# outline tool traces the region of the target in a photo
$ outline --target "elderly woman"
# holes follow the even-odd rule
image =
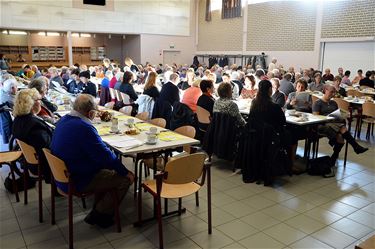
[[[49,85],[51,89],[54,89],[56,87],[65,85],[63,80],[60,76],[58,71],[56,67],[50,67],[48,70],[50,77],[51,84]]]
[[[315,73],[314,76],[314,80],[313,82],[309,84],[308,89],[308,90],[313,91],[318,91],[322,92],[323,91],[323,87],[324,85],[322,81],[322,78],[320,73]]]
[[[114,88],[114,89],[119,90],[119,91],[128,95],[129,95],[131,101],[133,102],[137,100],[138,96],[135,91],[132,84],[133,80],[133,73],[129,71],[126,71],[123,76],[123,79],[121,83],[117,82]]]
[[[294,109],[298,111],[307,112],[311,112],[312,103],[312,99],[310,94],[306,92],[305,91],[307,87],[307,83],[304,78],[301,78],[296,81],[296,92],[293,92],[288,95],[288,97],[286,101],[286,108],[289,109]]]
[[[318,132],[325,135],[329,139],[329,143],[333,148],[334,152],[330,159],[333,167],[344,144],[344,139],[354,148],[355,153],[359,154],[363,153],[369,149],[365,148],[358,144],[350,133],[347,129],[345,124],[345,120],[337,117],[334,121],[325,124],[318,127]],[[325,85],[323,92],[324,94],[322,98],[318,100],[314,103],[312,108],[313,114],[318,115],[322,115],[326,116],[338,109],[337,103],[332,99],[336,92],[335,87],[331,85]]]
[[[79,74],[80,72],[78,68],[75,68],[71,70],[70,74],[70,78],[67,82],[66,87],[68,92],[71,93],[78,93],[78,85],[80,82]]]
[[[335,87],[336,93],[335,97],[345,97],[347,96],[346,91],[342,86],[341,88],[341,83],[342,79],[341,76],[337,75],[336,77],[335,75],[333,82],[333,86]]]
[[[186,73],[186,79],[178,83],[177,86],[180,90],[184,90],[188,89],[192,85],[195,80],[195,75],[194,70],[193,68],[189,68]]]
[[[37,113],[37,115],[46,121],[53,124],[56,122],[53,112],[57,111],[58,107],[54,104],[47,100],[45,96],[47,92],[47,88],[46,84],[47,78],[43,76],[40,77],[30,82],[28,86],[30,89],[35,88],[39,93],[41,97],[41,109],[39,113]]]
[[[9,78],[3,82],[3,85],[0,91],[0,104],[4,104],[4,103],[8,102],[9,106],[12,107],[14,103],[15,95],[17,91],[17,85],[18,85],[17,81],[13,78]]]
[[[15,102],[13,110],[13,114],[15,117],[13,124],[13,133],[14,137],[34,147],[37,153],[39,161],[41,165],[44,178],[47,183],[49,183],[51,179],[51,175],[50,170],[42,149],[45,148],[49,148],[52,136],[52,131],[49,125],[48,125],[40,118],[36,115],[41,111],[41,103],[42,97],[36,89],[23,89],[16,96]],[[33,172],[32,169],[37,167],[31,167],[31,172],[36,174],[38,172]]]
[[[195,80],[191,86],[191,87],[186,90],[184,94],[181,102],[185,104],[194,112],[196,112],[197,106],[197,102],[202,93],[201,89],[200,88],[200,84],[201,80]]]
[[[218,90],[219,99],[216,100],[213,107],[213,113],[218,112],[222,113],[227,114],[236,118],[237,122],[236,121],[236,125],[240,127],[245,126],[246,122],[240,113],[237,104],[232,101],[232,87],[230,83],[229,83],[224,82],[219,85],[217,92]]]
[[[248,98],[252,99],[255,98],[256,94],[258,89],[255,87],[256,83],[254,75],[246,75],[245,78],[245,83],[244,87],[241,92],[240,98],[244,99],[248,99]]]
[[[90,81],[90,73],[87,71],[81,71],[79,74],[80,82],[78,85],[78,90],[82,93],[89,94],[95,97],[96,97],[97,91],[96,85]]]
[[[272,87],[272,95],[271,97],[273,102],[281,107],[284,107],[285,103],[285,95],[284,93],[279,91],[280,83],[279,79],[277,78],[273,78],[271,79]]]
[[[198,98],[197,105],[203,108],[209,112],[212,117],[213,112],[213,108],[215,100],[212,95],[213,95],[214,91],[214,84],[212,80],[202,80],[200,83],[200,88],[202,92],[202,95]]]

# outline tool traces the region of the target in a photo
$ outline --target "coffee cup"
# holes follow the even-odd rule
[[[149,143],[153,144],[157,142],[157,135],[155,134],[148,134],[147,137],[147,143]]]
[[[150,127],[149,132],[151,134],[156,134],[157,132],[157,127]]]

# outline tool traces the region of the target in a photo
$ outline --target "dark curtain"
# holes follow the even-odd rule
[[[206,8],[205,17],[205,21],[211,21],[211,0],[206,0]]]
[[[241,4],[241,0],[223,0],[222,3],[222,19],[240,17],[241,15],[242,6]]]

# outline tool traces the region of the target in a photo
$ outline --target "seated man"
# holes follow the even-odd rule
[[[96,129],[91,123],[95,116],[97,107],[93,96],[86,94],[81,94],[75,101],[71,113],[66,115],[58,122],[52,139],[51,148],[52,153],[61,159],[65,162],[71,174],[75,186],[78,191],[93,191],[104,190],[110,188],[117,188],[119,201],[123,199],[129,187],[134,181],[134,174],[126,169],[126,168],[116,156],[103,142]],[[91,225],[96,224],[104,228],[112,225],[114,212],[113,201],[109,193],[95,204],[93,209],[84,220]],[[59,187],[66,190],[66,186],[56,183]]]

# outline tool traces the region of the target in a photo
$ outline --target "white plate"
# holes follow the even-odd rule
[[[150,145],[154,145],[158,142],[157,141],[153,142],[145,141],[145,144]]]

